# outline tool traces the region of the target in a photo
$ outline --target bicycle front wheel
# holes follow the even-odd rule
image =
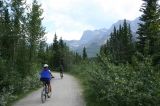
[[[46,92],[44,87],[41,92],[41,100],[43,104],[46,100]]]

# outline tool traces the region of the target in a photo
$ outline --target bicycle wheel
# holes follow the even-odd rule
[[[52,94],[52,91],[48,93],[48,98],[51,98]]]
[[[46,97],[50,98],[52,94],[53,93],[48,91],[48,86],[47,85],[45,86],[46,98],[48,98]]]
[[[45,86],[42,90],[41,95],[41,100],[43,104],[46,100],[46,95]]]
[[[63,73],[60,73],[61,80],[63,77]]]

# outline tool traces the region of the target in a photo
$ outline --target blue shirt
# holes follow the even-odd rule
[[[40,73],[40,78],[46,78],[51,79],[51,74],[49,70],[50,69],[43,69]]]

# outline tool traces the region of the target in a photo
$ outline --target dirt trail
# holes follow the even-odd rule
[[[59,73],[53,73],[53,74],[55,77],[55,79],[52,79],[51,83],[52,85],[52,97],[47,99],[47,101],[46,102],[42,104],[40,96],[42,88],[30,94],[26,97],[20,100],[12,106],[85,106],[85,104],[84,100],[82,96],[82,90],[79,85],[76,79],[70,75],[66,74],[65,74],[63,79],[60,79]]]

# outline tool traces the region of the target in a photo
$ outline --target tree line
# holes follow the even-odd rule
[[[158,105],[160,104],[159,100],[160,96],[160,65],[160,9],[159,0],[142,0],[143,2],[142,6],[140,10],[142,14],[139,19],[140,19],[139,27],[135,35],[131,32],[130,26],[125,19],[122,24],[117,28],[115,26],[110,36],[110,37],[105,44],[101,46],[100,51],[96,58],[90,59],[91,61],[76,65],[72,71],[73,74],[78,74],[81,79],[84,86],[84,92],[86,100],[87,106],[145,106]],[[132,37],[137,36],[136,40]]]
[[[40,62],[39,60],[40,46],[42,42],[44,42],[45,29],[42,25],[42,20],[43,20],[42,16],[43,10],[41,9],[41,5],[35,0],[33,1],[32,6],[27,5],[25,1],[23,0],[14,0],[10,1],[6,0],[1,0],[0,3],[0,96],[0,105],[5,105],[9,102],[7,101],[12,101],[17,96],[12,96],[18,94],[22,92],[26,92],[30,89],[33,89],[39,86],[38,78],[37,74],[38,70],[37,69]]]
[[[74,64],[83,59],[78,53],[71,52],[68,47],[61,38],[58,41],[56,33],[52,44],[47,44],[44,36],[46,33],[45,28],[42,24],[43,19],[42,14],[43,14],[43,10],[37,0],[33,0],[32,5],[27,4],[25,0],[10,0],[12,1],[4,0],[0,0],[0,106],[4,106],[13,101],[17,98],[19,94],[27,93],[27,92],[40,86],[41,86],[39,79],[39,72],[44,63],[49,64],[51,70],[55,71],[59,70],[61,64],[63,64],[65,72],[66,71],[70,70],[72,64]]]
[[[70,51],[69,47],[67,45],[62,39],[61,37],[58,41],[57,37],[56,32],[54,36],[53,43],[51,44],[46,46],[46,49],[44,53],[45,53],[44,56],[48,57],[44,60],[42,61],[46,63],[47,63],[52,67],[50,68],[54,70],[52,71],[59,71],[61,65],[62,65],[65,71],[69,71],[70,70],[72,65],[78,63],[84,59],[84,56],[79,55],[77,52]],[[86,59],[87,53],[85,56]],[[85,52],[86,53],[86,50]]]
[[[128,24],[127,23],[125,19],[122,26],[120,24],[119,29],[114,28],[113,32],[110,34],[110,38],[111,39],[107,40],[106,44],[102,45],[100,50],[100,54],[103,55],[108,56],[111,60],[112,62],[116,64],[123,63],[131,62],[131,59],[134,53],[135,47],[134,48],[134,43],[132,37],[131,28],[130,30],[130,25]]]

